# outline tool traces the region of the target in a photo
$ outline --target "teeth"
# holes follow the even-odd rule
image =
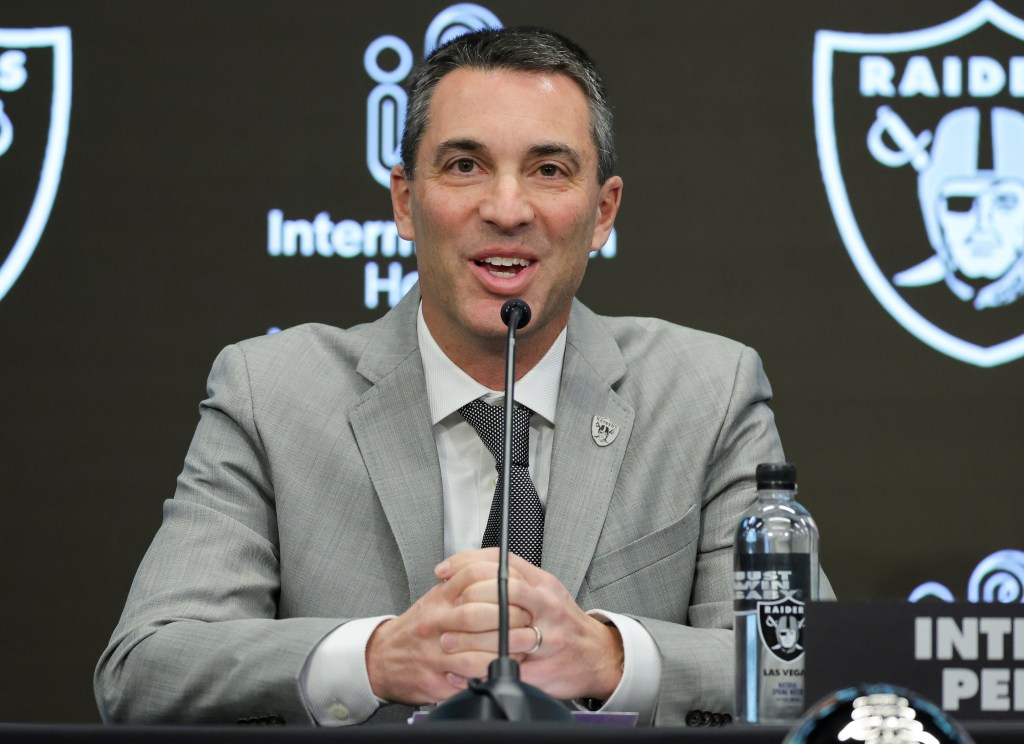
[[[483,262],[496,266],[518,266],[527,267],[532,263],[529,259],[505,257],[496,256],[483,259]]]

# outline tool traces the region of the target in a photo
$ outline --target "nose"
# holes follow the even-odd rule
[[[496,227],[503,232],[513,231],[531,222],[534,217],[534,208],[520,178],[514,174],[506,174],[493,178],[480,205],[480,215],[482,219]]]
[[[994,200],[984,193],[975,199],[974,209],[976,217],[975,224],[975,232],[986,232],[992,229],[994,224],[993,215],[995,204]]]
[[[984,230],[990,227],[991,223],[991,210],[987,205],[978,200],[975,207],[976,213],[976,230]]]

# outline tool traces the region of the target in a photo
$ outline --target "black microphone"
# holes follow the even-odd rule
[[[520,298],[506,300],[501,309],[501,318],[508,327],[506,350],[502,479],[499,562],[498,574],[499,642],[498,657],[489,664],[487,681],[474,678],[468,681],[468,689],[454,696],[439,706],[429,717],[429,721],[475,720],[540,721],[572,721],[571,713],[565,706],[539,689],[520,680],[519,664],[509,656],[509,614],[508,581],[510,472],[515,370],[515,332],[529,323],[532,313],[528,304]]]
[[[526,326],[530,322],[532,315],[531,309],[525,301],[518,298],[508,300],[504,303],[500,311],[501,317],[506,326],[510,326],[512,318],[512,314],[513,310],[518,310],[516,329],[520,329]],[[506,355],[506,373],[508,368],[510,355]]]

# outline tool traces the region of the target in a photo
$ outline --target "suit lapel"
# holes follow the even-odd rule
[[[432,569],[443,557],[443,504],[441,479],[437,451],[430,422],[430,412],[416,333],[416,322],[419,293],[413,289],[391,313],[377,323],[376,332],[361,360],[358,369],[373,385],[351,411],[352,428],[365,464],[400,551],[408,578],[410,598],[413,603],[437,582]]]
[[[543,567],[556,576],[573,596],[577,596],[597,545],[634,421],[634,409],[614,391],[613,386],[626,372],[620,351],[600,319],[576,301],[568,326],[568,335],[557,409],[550,481],[546,509]],[[616,438],[607,446],[598,446],[592,432],[594,415],[606,417],[619,427]]]

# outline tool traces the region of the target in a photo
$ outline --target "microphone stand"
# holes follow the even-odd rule
[[[469,680],[467,689],[449,699],[430,714],[428,721],[474,720],[479,721],[572,721],[571,713],[565,706],[539,689],[520,680],[519,664],[509,656],[509,614],[508,581],[510,470],[515,371],[515,331],[529,322],[532,313],[526,302],[520,299],[507,300],[501,310],[501,317],[508,327],[506,350],[503,447],[499,566],[498,571],[499,633],[498,657],[489,664],[487,681],[474,678]]]

